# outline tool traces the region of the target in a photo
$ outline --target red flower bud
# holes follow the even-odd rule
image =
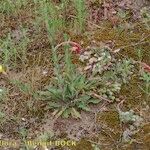
[[[150,72],[150,66],[145,63],[141,63],[141,64],[145,71],[146,71]]]
[[[72,51],[78,54],[82,53],[81,52],[81,46],[78,44],[74,42],[72,43],[71,44],[72,48],[71,49]]]

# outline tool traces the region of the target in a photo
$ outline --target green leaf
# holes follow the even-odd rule
[[[79,103],[78,108],[79,108],[86,111],[91,111],[91,110],[87,105],[83,103]]]
[[[57,99],[61,99],[62,97],[62,91],[59,89],[55,88],[51,87],[53,88],[48,88],[49,94],[53,97],[51,98]]]
[[[55,116],[56,119],[60,117],[66,109],[67,108],[62,108]]]
[[[72,81],[72,85],[77,89],[80,90],[84,89],[86,83],[85,80],[85,76],[81,75],[77,75],[75,79]]]
[[[71,112],[72,116],[76,118],[80,118],[81,120],[81,115],[80,114],[75,108],[71,108]]]
[[[93,98],[88,101],[90,103],[97,104],[102,100],[99,99],[95,99]]]
[[[48,105],[49,110],[50,109],[57,108],[61,107],[61,105],[57,103],[53,102],[49,102]]]
[[[71,109],[69,108],[65,110],[62,115],[64,118],[68,118],[71,113]]]
[[[80,96],[77,100],[76,98],[76,101],[81,102],[86,102],[92,97],[88,95],[82,95],[84,96]]]

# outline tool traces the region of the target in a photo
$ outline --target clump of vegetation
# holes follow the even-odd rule
[[[142,90],[147,96],[147,101],[150,96],[150,73],[143,71],[142,71],[140,79],[144,81],[144,86],[139,88],[143,89]]]
[[[96,99],[94,99],[88,95],[88,92],[92,89],[94,85],[94,81],[89,80],[84,74],[80,74],[77,70],[76,66],[72,63],[70,53],[67,48],[65,51],[65,59],[64,70],[63,68],[60,72],[60,66],[57,61],[57,57],[55,54],[54,62],[55,66],[54,67],[55,76],[52,81],[52,85],[47,86],[46,91],[44,91],[40,92],[40,95],[45,98],[43,99],[48,101],[48,108],[50,109],[54,109],[56,114],[56,111],[60,117],[60,115],[61,115],[65,117],[69,117],[70,113],[73,117],[79,118],[77,117],[81,118],[79,113],[77,109],[80,109],[88,111],[91,109],[88,106],[89,103],[96,103],[100,101]],[[52,52],[56,52],[55,50]]]
[[[141,122],[143,120],[139,115],[135,115],[133,110],[131,110],[126,112],[120,111],[119,112],[119,117],[121,122],[126,123],[134,123]]]
[[[145,7],[141,9],[141,14],[142,20],[145,25],[147,28],[148,29],[150,29],[150,24],[149,26],[150,20],[150,16],[149,9],[146,7]]]
[[[87,15],[85,5],[85,0],[75,0],[74,3],[76,11],[76,19],[77,17],[76,21],[76,25],[79,31],[78,30],[79,33],[83,32],[85,27]]]
[[[29,38],[27,37],[27,33],[26,29],[22,28],[20,32],[21,32],[17,40],[13,36],[13,34],[8,34],[6,38],[4,39],[0,39],[1,49],[1,60],[3,65],[4,63],[4,66],[9,66],[9,65],[13,67],[18,67],[18,62],[19,62],[24,65],[26,63],[27,59],[27,46],[29,42]]]
[[[4,101],[7,97],[8,93],[8,90],[5,88],[0,87],[0,102]]]
[[[106,98],[113,100],[115,100],[115,94],[120,92],[121,86],[121,85],[128,82],[130,80],[131,76],[133,73],[134,67],[133,63],[130,59],[126,59],[120,60],[116,59],[112,53],[111,55],[111,49],[107,47],[105,48],[97,48],[93,49],[90,51],[86,51],[81,55],[80,56],[80,60],[86,65],[83,69],[83,71],[85,71],[93,78],[99,78],[99,82],[96,88],[95,87],[95,91]]]
[[[50,1],[51,2],[45,1],[40,1],[39,4],[40,2],[40,7],[38,12],[37,12],[41,17],[42,15],[42,21],[46,22],[45,23],[48,34],[48,37],[51,44],[54,45],[55,43],[56,38],[60,31],[63,31],[64,27],[65,23],[64,25],[64,20],[61,15],[59,7],[55,6],[55,4],[54,3]]]
[[[55,113],[60,116],[61,115],[65,117],[69,117],[70,113],[74,117],[80,117],[79,110],[83,110],[90,111],[89,103],[93,103],[97,104],[98,103],[104,98],[111,100],[115,100],[115,93],[119,93],[122,84],[127,82],[129,76],[131,75],[133,66],[130,61],[124,60],[121,62],[116,62],[115,58],[112,63],[112,57],[110,53],[107,48],[104,49],[100,49],[98,54],[90,52],[85,52],[80,56],[80,60],[84,61],[85,60],[87,61],[86,66],[91,66],[87,69],[83,68],[84,71],[91,70],[90,75],[90,79],[88,74],[79,73],[77,67],[72,63],[71,58],[71,53],[67,50],[65,50],[65,63],[63,69],[58,63],[58,58],[56,54],[55,54],[53,59],[54,61],[54,68],[55,76],[53,79],[51,85],[47,86],[45,91],[40,92],[40,94],[44,99],[48,101],[48,108],[55,110]],[[56,53],[56,49],[52,52]],[[99,97],[97,95],[97,94],[101,96]],[[100,97],[104,97],[102,99]]]
[[[14,10],[16,13],[18,9],[19,10],[21,7],[26,5],[27,3],[27,1],[19,0],[14,0],[16,1],[10,0],[2,0],[0,3],[0,11],[1,13],[5,13],[9,15],[12,13],[14,13]]]

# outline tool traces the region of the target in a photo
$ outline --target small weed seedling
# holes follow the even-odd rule
[[[52,3],[54,2],[41,1],[40,4],[40,8],[39,12],[41,16],[42,15],[43,18],[45,23],[48,34],[49,42],[50,40],[51,45],[54,45],[56,39],[56,35],[60,32],[60,30],[62,31],[64,23],[64,21],[60,14],[58,7],[57,7]]]
[[[1,47],[2,51],[0,54],[1,58],[2,58],[2,62],[4,65],[5,66],[12,65],[10,66],[16,67],[18,63],[20,65],[18,62],[21,62],[22,64],[26,64],[25,63],[27,59],[27,52],[26,54],[27,47],[29,40],[26,34],[26,29],[21,29],[21,31],[20,31],[22,35],[21,36],[19,42],[16,42],[15,39],[12,38],[12,34],[8,34],[7,38],[0,40]]]
[[[13,13],[18,11],[21,7],[26,5],[27,3],[27,1],[21,0],[14,0],[16,1],[8,0],[1,0],[0,5],[0,13],[4,13],[9,15]]]
[[[74,3],[76,11],[76,15],[77,19],[76,20],[77,28],[79,31],[80,34],[84,29],[85,25],[86,14],[87,16],[85,6],[85,1],[83,0],[75,0]]]
[[[141,79],[144,81],[144,87],[140,87],[145,94],[147,94],[147,100],[150,96],[150,73],[143,71],[140,78]]]

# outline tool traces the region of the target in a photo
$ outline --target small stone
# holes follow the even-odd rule
[[[108,59],[111,59],[111,56],[108,56]]]
[[[104,58],[100,57],[99,56],[98,61],[100,61]]]
[[[93,66],[89,65],[85,67],[84,70],[84,71],[88,70]]]
[[[94,40],[92,40],[92,43],[96,43],[96,41]]]
[[[90,51],[86,51],[85,50],[84,55],[89,56],[93,53]]]
[[[49,72],[45,70],[43,70],[42,74],[45,75]]]
[[[95,55],[93,56],[98,58],[98,54],[93,54]]]
[[[119,49],[117,49],[112,52],[117,53],[121,50],[121,49],[117,48]]]
[[[26,119],[25,118],[21,118],[22,121],[26,121]]]
[[[97,62],[97,58],[93,57],[89,59],[89,64],[91,64],[95,62]]]
[[[90,49],[92,47],[88,46],[87,45],[86,49]]]
[[[80,44],[83,45],[84,43],[84,41],[81,41]]]
[[[82,63],[83,62],[89,58],[89,56],[82,55],[81,54],[79,59]]]

